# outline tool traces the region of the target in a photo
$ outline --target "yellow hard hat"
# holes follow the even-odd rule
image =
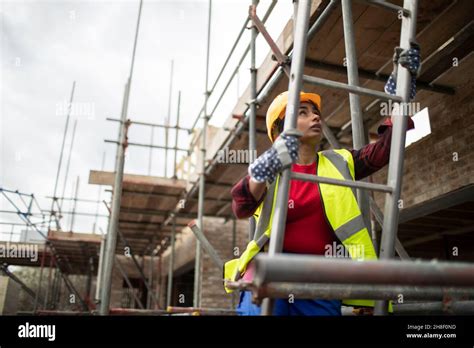
[[[266,120],[267,132],[270,139],[273,143],[276,129],[276,121],[285,117],[285,113],[288,100],[288,91],[285,91],[277,96],[272,102],[269,107],[266,114]],[[312,93],[306,93],[302,91],[300,94],[300,102],[313,102],[321,111],[321,99],[320,95]]]

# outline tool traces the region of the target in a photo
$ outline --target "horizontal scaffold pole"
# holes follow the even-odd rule
[[[474,264],[458,262],[416,261],[383,260],[365,261],[354,261],[350,259],[305,255],[289,255],[282,254],[271,257],[259,254],[256,259],[256,280],[257,284],[276,282],[332,283],[347,284],[375,284],[398,285],[463,287],[474,286]]]

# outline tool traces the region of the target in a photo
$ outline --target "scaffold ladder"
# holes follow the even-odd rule
[[[289,75],[289,95],[284,124],[284,131],[293,131],[296,127],[296,121],[299,104],[299,96],[303,81],[312,84],[323,87],[339,89],[349,92],[351,116],[354,144],[355,149],[364,146],[364,133],[359,95],[366,95],[399,103],[409,102],[410,82],[410,74],[408,70],[399,66],[397,78],[397,96],[359,86],[359,82],[351,4],[351,0],[341,0],[346,54],[348,80],[347,84],[312,76],[304,75],[304,68],[310,13],[311,0],[300,0],[295,2],[294,41],[293,55]],[[400,198],[404,153],[405,136],[407,125],[407,115],[403,114],[405,108],[397,108],[401,112],[393,117],[393,131],[387,184],[383,185],[359,181],[351,181],[331,179],[308,174],[292,173],[290,168],[284,170],[280,177],[273,220],[271,228],[271,235],[268,256],[271,263],[271,258],[282,252],[287,213],[287,205],[290,179],[353,187],[358,189],[357,199],[366,219],[368,215],[369,202],[367,192],[361,190],[373,190],[387,193],[386,199],[379,259],[384,260],[393,258],[394,254],[399,214],[398,203]],[[410,40],[414,39],[416,34],[417,0],[404,0],[403,8],[384,1],[367,1],[368,4],[379,6],[402,14],[401,25],[400,47],[407,50],[410,46]],[[388,307],[386,300],[380,300],[376,302],[375,313],[379,315],[387,314]],[[269,315],[272,311],[272,302],[267,297],[262,303],[262,315]],[[328,6],[334,6],[334,0]]]

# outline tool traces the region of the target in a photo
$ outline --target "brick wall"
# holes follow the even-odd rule
[[[474,123],[471,116],[474,111],[474,102],[468,80],[464,85],[459,86],[455,95],[443,95],[424,92],[420,93],[421,109],[428,105],[431,127],[431,134],[417,142],[412,144],[406,149],[403,176],[403,182],[401,198],[403,202],[403,208],[428,200],[474,182]],[[374,182],[386,183],[388,166],[374,175]],[[384,207],[385,194],[376,193],[376,199],[379,207]],[[453,161],[454,153],[457,153],[458,161]]]
[[[237,220],[236,235],[237,255],[233,255],[232,235],[233,237],[233,222],[229,221],[224,224],[224,220],[219,218],[205,218],[204,224],[205,230],[205,235],[216,250],[224,262],[237,257],[243,252],[248,240],[248,222],[245,220]],[[216,266],[206,252],[203,250],[202,270],[201,307],[218,308],[233,308],[233,304],[237,304],[237,294],[228,294],[224,291],[223,284],[223,271]]]
[[[112,276],[111,292],[110,297],[110,307],[113,308],[118,308],[122,307],[122,298],[124,289],[123,288],[123,278],[116,266],[113,267]]]
[[[224,262],[237,257],[243,252],[248,240],[248,220],[237,220],[236,229],[236,236],[237,254],[233,256],[233,221],[226,221],[222,218],[218,218],[204,217],[204,233],[211,244]],[[233,304],[237,303],[237,295],[228,294],[224,291],[223,284],[223,275],[222,270],[215,265],[204,249],[202,249],[201,276],[201,307],[210,308],[233,308]],[[188,269],[193,267],[195,263],[195,236],[187,226],[186,228],[178,234],[175,252],[175,265],[174,269],[175,275],[181,274],[183,268]],[[158,285],[158,292],[160,295],[160,303],[164,308],[166,299],[169,250],[167,250],[161,259],[161,280]]]
[[[0,276],[0,315],[16,315],[18,308],[18,294],[20,291],[20,285],[8,277],[4,276]]]

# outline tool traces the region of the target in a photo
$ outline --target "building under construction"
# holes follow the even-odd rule
[[[257,16],[258,1],[249,1],[249,13],[215,82],[208,79],[212,7],[209,3],[206,83],[203,87],[205,101],[191,126],[180,123],[179,106],[176,125],[149,123],[130,117],[128,110],[130,91],[133,87],[133,57],[124,90],[121,117],[107,119],[119,129],[116,139],[103,139],[116,149],[115,172],[90,168],[88,184],[100,186],[111,192],[111,201],[99,200],[99,204],[105,204],[109,213],[107,233],[76,233],[62,222],[62,197],[57,182],[49,210],[38,208],[35,196],[12,188],[1,188],[2,198],[20,220],[19,224],[36,233],[37,257],[18,257],[18,253],[31,244],[31,240],[2,235],[0,310],[2,314],[70,315],[238,315],[239,290],[251,290],[255,303],[262,303],[263,314],[270,314],[273,298],[368,298],[376,301],[375,315],[387,314],[387,301],[392,300],[394,314],[474,314],[474,226],[474,126],[469,117],[474,110],[473,87],[474,70],[473,37],[474,2],[467,0],[364,0],[300,0],[295,2],[295,14],[274,38],[266,31],[265,24],[276,4],[275,0]],[[241,256],[256,230],[255,219],[237,219],[233,212],[231,188],[245,175],[254,156],[229,160],[230,156],[259,155],[272,146],[267,136],[266,112],[275,97],[288,89],[290,98],[298,98],[300,90],[320,94],[322,101],[323,138],[319,150],[360,148],[377,140],[377,129],[385,121],[384,106],[408,102],[409,74],[399,68],[396,95],[385,94],[384,86],[392,71],[394,47],[407,48],[411,39],[421,46],[421,70],[417,78],[415,129],[427,119],[429,132],[405,147],[406,117],[393,122],[390,163],[368,179],[350,182],[311,175],[296,177],[286,168],[281,175],[268,253],[255,258],[256,276],[253,281],[235,280],[226,284],[235,291],[229,295],[224,289],[223,267],[225,262]],[[379,260],[356,262],[351,260],[281,253],[290,179],[350,187],[354,190]],[[134,147],[165,150],[166,159],[154,159],[166,165],[173,159],[172,175],[162,177],[124,173],[127,149]],[[240,67],[249,56],[250,60],[250,83],[237,99],[223,127],[212,127],[209,122]],[[138,126],[174,133],[176,142],[162,146],[145,143],[128,135],[129,130]],[[26,283],[11,270],[12,266],[36,267],[34,285]],[[264,37],[268,54],[260,66],[255,65],[256,39],[260,34]],[[224,89],[215,88],[222,78],[222,71],[232,71]],[[19,293],[30,299],[30,308],[18,308]],[[189,148],[178,148],[177,137],[189,137]],[[343,307],[343,315],[361,314],[356,307]],[[133,54],[134,58],[142,7],[140,1]],[[240,65],[233,69],[229,64],[230,58],[238,56]],[[285,131],[294,128],[286,110]],[[243,54],[235,49],[242,41],[247,45]],[[38,221],[35,209],[43,214]],[[20,207],[12,197],[24,202]]]

